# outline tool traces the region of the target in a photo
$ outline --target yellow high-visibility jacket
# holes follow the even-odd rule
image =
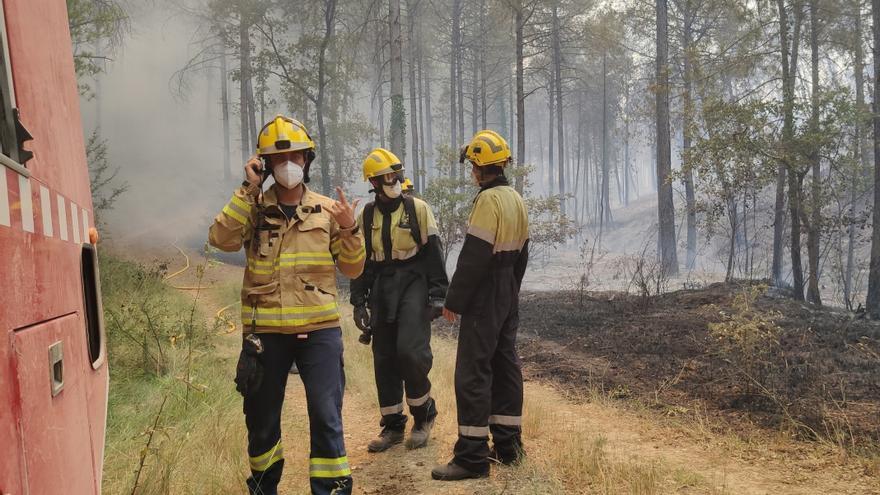
[[[238,188],[229,202],[215,220],[209,231],[209,243],[220,250],[233,252],[245,247],[247,260],[241,291],[243,332],[264,333],[301,333],[338,326],[339,314],[337,302],[336,267],[348,278],[357,278],[362,272],[365,259],[363,236],[356,228],[341,229],[327,209],[335,201],[306,188],[294,218],[288,219],[279,207],[275,184],[263,194],[262,229],[258,223],[258,209],[253,198],[244,187]]]
[[[457,263],[457,267],[446,295],[445,306],[453,312],[460,314],[490,314],[495,308],[512,302],[516,308],[519,292],[528,261],[529,233],[529,222],[527,209],[521,196],[508,183],[506,178],[502,176],[482,188],[475,201],[469,220],[468,230]],[[508,272],[513,278],[514,286],[509,286],[502,278],[503,272]]]

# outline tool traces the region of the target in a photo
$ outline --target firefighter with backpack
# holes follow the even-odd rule
[[[437,225],[430,207],[423,200],[401,193],[405,181],[403,164],[391,151],[376,147],[363,161],[364,180],[370,182],[376,199],[364,207],[357,222],[365,236],[366,262],[363,274],[352,282],[350,301],[354,308],[354,321],[362,333],[361,342],[367,344],[372,340],[375,376],[380,408],[382,430],[378,437],[368,444],[369,452],[382,452],[403,441],[407,418],[404,412],[404,398],[414,422],[406,447],[411,449],[423,447],[428,441],[437,411],[428,376],[433,359],[430,343],[431,321],[441,315],[448,283]]]

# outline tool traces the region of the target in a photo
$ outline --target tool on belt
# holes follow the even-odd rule
[[[235,384],[236,382],[236,390],[244,397],[256,392],[261,386],[264,372],[260,357],[264,350],[262,342],[256,334],[251,333],[244,336],[241,351],[236,369]]]

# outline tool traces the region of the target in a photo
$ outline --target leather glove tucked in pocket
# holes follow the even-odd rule
[[[362,334],[359,338],[359,341],[364,344],[369,344],[371,340],[371,332],[370,315],[366,305],[355,306],[353,313],[353,318],[356,325],[362,332]]]
[[[366,305],[354,307],[353,314],[353,318],[356,325],[361,331],[369,331],[371,328],[370,319],[370,315]]]
[[[254,334],[249,334],[243,338],[242,348],[237,365],[235,378],[236,390],[244,397],[254,393],[260,388],[263,378],[263,366],[259,357],[263,350],[263,346],[258,336]]]
[[[445,299],[438,297],[432,297],[429,299],[428,312],[429,318],[431,321],[442,316],[443,309],[445,304]]]

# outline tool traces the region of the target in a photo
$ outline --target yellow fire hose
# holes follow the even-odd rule
[[[236,331],[237,327],[234,321],[233,321],[223,314],[226,310],[241,303],[237,301],[218,310],[216,314],[216,318],[224,322],[228,327],[228,329],[220,333],[226,335],[230,334]]]
[[[237,327],[234,321],[224,315],[224,312],[234,306],[241,303],[238,301],[219,309],[216,313],[215,317],[223,322],[228,326],[228,329],[220,333],[225,335],[233,333]],[[163,281],[168,281],[173,278],[178,276],[187,271],[190,267],[190,260],[186,252],[174,243],[171,244],[178,250],[185,260],[185,266],[179,270],[163,277]],[[199,290],[213,288],[215,287],[195,286],[179,286],[168,284],[173,288],[180,290]]]

